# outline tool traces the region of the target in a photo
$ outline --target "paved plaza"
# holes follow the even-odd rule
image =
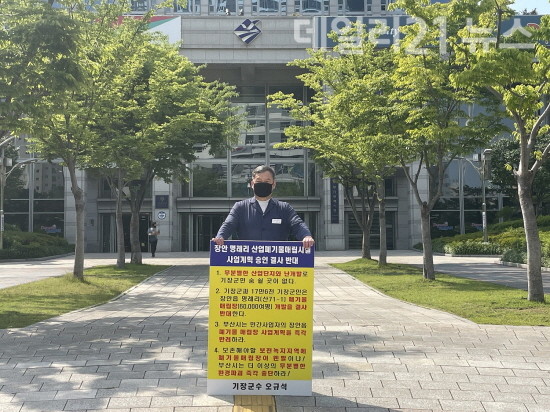
[[[0,411],[198,411],[268,410],[281,412],[408,411],[475,411],[550,412],[550,328],[479,325],[448,313],[423,308],[387,297],[328,264],[358,258],[358,251],[317,253],[315,277],[313,397],[276,396],[271,406],[235,407],[234,396],[206,396],[206,362],[208,307],[208,254],[161,254],[145,262],[174,265],[133,288],[119,298],[102,305],[73,312],[20,329],[0,330]],[[6,287],[28,271],[69,271],[72,257],[52,261],[0,263],[0,287]],[[458,265],[463,272],[475,273],[485,266],[484,277],[498,276],[504,269],[494,263],[495,258],[457,258],[437,257],[435,268]],[[408,251],[391,251],[390,262],[404,261],[419,264],[419,253]],[[87,257],[87,265],[114,263],[113,255]],[[510,268],[507,277],[525,278],[525,270]]]

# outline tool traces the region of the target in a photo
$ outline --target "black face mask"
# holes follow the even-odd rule
[[[258,197],[268,197],[272,192],[272,184],[268,183],[260,182],[256,183],[254,183],[253,190],[254,190],[254,194]]]

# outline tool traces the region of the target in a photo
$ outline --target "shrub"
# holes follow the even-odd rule
[[[500,233],[508,229],[515,228],[523,228],[523,219],[518,219],[516,220],[508,221],[500,223],[494,224],[488,226],[488,231],[491,233]],[[537,224],[540,229],[546,228],[550,228],[550,216],[544,215],[546,216],[539,216],[537,219]]]
[[[442,237],[433,239],[432,244],[433,251],[439,253],[445,253],[445,245],[452,242],[459,241],[463,241],[468,240],[477,239],[481,240],[482,236],[482,232],[474,232],[470,233],[449,237]]]
[[[521,264],[526,263],[527,259],[527,254],[525,251],[514,249],[509,249],[504,252],[502,257],[501,260],[505,262],[519,263]]]
[[[510,228],[499,234],[491,237],[496,242],[504,249],[516,249],[524,251],[526,250],[526,242],[523,228]]]
[[[457,241],[449,243],[444,246],[445,253],[460,255],[498,255],[502,253],[502,249],[498,244],[494,243],[484,243],[480,241],[476,240],[465,240],[461,241]]]
[[[444,237],[433,239],[433,252],[440,253],[446,253],[458,255],[488,255],[503,254],[502,260],[517,263],[525,263],[527,249],[522,220],[515,220],[489,226],[489,244],[485,244],[481,241],[482,237],[482,232],[476,232],[450,237]],[[537,219],[542,247],[542,265],[546,267],[550,267],[550,216],[542,216]],[[418,243],[415,248],[422,250],[422,243]]]
[[[36,258],[64,254],[71,252],[75,249],[63,238],[41,233],[34,233],[18,231],[6,231],[4,234],[4,249],[0,251],[0,259],[19,259]]]

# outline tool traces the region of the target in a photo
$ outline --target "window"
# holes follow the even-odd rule
[[[256,14],[279,15],[286,15],[287,10],[286,5],[286,0],[252,0],[252,13],[258,15]]]
[[[275,196],[279,197],[304,196],[305,187],[304,186],[305,179],[304,172],[304,165],[303,161],[298,163],[276,163],[271,165],[274,169],[276,173],[276,183]]]
[[[295,7],[296,11],[302,14],[308,15],[309,14],[328,14],[329,10],[329,0],[295,0]]]
[[[236,15],[242,15],[243,5],[243,0],[209,0],[209,14],[216,14],[221,15],[219,14]],[[198,2],[201,0],[194,0]]]
[[[303,158],[305,154],[304,150],[300,148],[286,149],[278,148],[274,148],[275,144],[284,142],[288,139],[285,133],[285,128],[298,124],[290,115],[289,111],[277,106],[272,106],[268,108],[268,123],[269,127],[268,131],[270,155],[270,158]],[[292,94],[294,98],[303,101],[304,97],[304,90],[302,86],[282,86],[278,87],[270,87],[269,92],[271,94],[280,91],[286,94]]]
[[[248,127],[244,130],[242,130],[237,143],[232,147],[231,156],[234,159],[247,159],[251,158],[260,159],[265,159],[266,153],[265,140],[266,142],[266,119],[265,102],[260,103],[239,103],[242,107],[242,111],[246,115]],[[266,160],[258,160],[259,163],[264,163]]]
[[[150,6],[150,5],[148,0],[132,0],[131,3],[131,11],[134,12],[145,12],[149,10]]]
[[[175,0],[173,6],[173,10],[175,13],[196,14],[200,14],[200,0],[188,0],[185,6],[185,7],[179,5]]]
[[[224,163],[206,163],[204,164],[195,164],[193,168],[193,197],[227,197],[227,165]]]
[[[231,180],[232,192],[231,196],[235,197],[244,198],[251,197],[253,194],[249,184],[252,178],[252,171],[259,165],[255,163],[253,164],[233,164],[231,172]]]
[[[344,0],[346,5],[345,9],[346,15],[347,13],[354,14],[361,13],[365,12],[365,7],[364,0]]]

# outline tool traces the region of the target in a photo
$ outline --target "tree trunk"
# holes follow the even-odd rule
[[[131,201],[131,209],[130,232],[131,254],[131,263],[136,264],[142,264],[142,257],[140,241],[139,236],[139,208],[137,211],[135,206]]]
[[[85,234],[85,213],[84,192],[78,185],[78,181],[76,175],[76,168],[74,164],[68,164],[67,167],[69,172],[71,183],[71,190],[73,194],[75,202],[76,216],[75,250],[75,256],[73,272],[73,276],[79,280],[84,280],[84,256]]]
[[[371,240],[371,231],[373,222],[374,212],[374,202],[369,202],[369,207],[368,211],[363,210],[363,213],[367,213],[367,217],[366,222],[363,223],[362,228],[363,232],[362,247],[362,258],[367,259],[372,259],[370,242]]]
[[[151,184],[154,177],[154,174],[152,170],[148,170],[144,175],[142,179],[132,181],[128,183],[129,191],[130,189],[129,202],[131,211],[130,230],[131,258],[131,263],[138,264],[142,264],[142,257],[141,246],[139,236],[139,220],[141,207],[146,193],[147,187],[151,187]]]
[[[365,259],[369,259],[369,261],[372,257],[371,255],[370,244],[370,238],[371,238],[370,234],[370,230],[366,229],[364,231],[363,229],[362,244],[362,258]]]
[[[422,233],[423,253],[423,278],[431,280],[435,280],[435,273],[433,259],[432,240],[431,236],[430,217],[430,210],[425,201],[421,206],[421,229]]]
[[[527,246],[527,261],[528,301],[544,302],[545,301],[541,269],[541,243],[537,224],[534,204],[532,196],[532,180],[530,176],[517,175],[517,178],[519,199],[524,223],[524,228]]]
[[[119,268],[125,268],[125,248],[124,235],[122,207],[123,194],[122,190],[124,185],[121,177],[120,168],[119,170],[117,183],[116,198],[116,220],[117,242],[117,261],[116,266]]]
[[[378,265],[383,266],[387,264],[387,242],[386,229],[385,194],[385,183],[383,179],[382,181],[378,183],[378,194],[379,216],[379,231],[380,237],[379,256]]]

